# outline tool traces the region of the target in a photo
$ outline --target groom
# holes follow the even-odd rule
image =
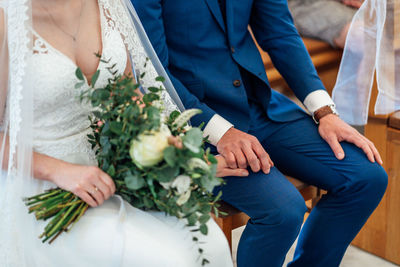
[[[226,179],[226,185],[221,188],[224,200],[248,214],[250,218],[241,238],[238,250],[237,261],[239,267],[266,266],[281,266],[288,250],[300,232],[297,248],[290,267],[338,266],[346,249],[378,204],[386,189],[387,179],[379,154],[373,144],[340,119],[336,113],[334,104],[325,89],[295,28],[285,0],[132,0],[152,43],[180,96],[186,108],[199,108],[204,112],[193,119],[192,124],[206,123],[205,132],[215,152],[223,155],[231,168],[248,168],[249,174],[246,178],[230,177]],[[304,104],[314,119],[284,96],[271,90],[260,55],[248,30],[249,24],[261,48],[268,52],[273,62],[297,96]],[[328,191],[311,213],[300,233],[306,207],[300,194],[286,179],[283,174],[290,175]]]

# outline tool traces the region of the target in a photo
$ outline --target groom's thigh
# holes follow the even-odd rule
[[[277,223],[290,218],[297,219],[301,219],[306,209],[304,200],[298,191],[277,168],[271,168],[269,175],[262,172],[255,173],[250,171],[249,177],[229,177],[225,178],[226,184],[215,189],[214,194],[222,189],[222,199],[226,202],[249,215],[253,221],[267,221],[271,224]]]
[[[385,171],[379,164],[370,162],[367,158],[363,151],[354,145],[346,142],[341,143],[345,153],[345,158],[342,160],[338,160],[327,143],[320,137],[317,126],[310,118],[306,118],[291,122],[275,125],[276,129],[273,134],[260,141],[266,150],[270,155],[276,166],[285,174],[292,176],[309,184],[315,185],[332,193],[341,191],[352,185],[359,184],[369,184],[384,187],[387,181],[387,177]]]

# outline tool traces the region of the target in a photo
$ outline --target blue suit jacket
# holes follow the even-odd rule
[[[287,0],[226,0],[226,26],[217,0],[132,0],[152,44],[178,92],[186,108],[200,108],[204,113],[197,116],[191,121],[195,125],[208,121],[217,113],[232,123],[240,130],[247,131],[249,126],[249,107],[245,87],[233,82],[240,78],[239,65],[254,75],[251,83],[259,100],[262,104],[270,119],[277,121],[291,121],[303,116],[303,111],[289,99],[271,89],[260,54],[248,30],[248,25],[250,25],[258,43],[270,56],[275,66],[283,76],[298,98],[303,101],[307,95],[313,91],[323,89],[323,85],[319,78],[306,49],[293,23],[292,18],[287,6]]]

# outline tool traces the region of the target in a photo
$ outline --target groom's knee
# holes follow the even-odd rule
[[[270,208],[265,210],[262,216],[251,218],[253,223],[259,225],[260,227],[265,226],[268,228],[272,227],[282,234],[282,237],[287,236],[291,238],[297,236],[298,233],[304,220],[304,215],[307,210],[304,200],[299,193],[294,195],[286,197],[291,198],[290,202],[286,201],[282,201],[282,205],[278,206],[272,210]],[[285,198],[283,195],[283,199]]]

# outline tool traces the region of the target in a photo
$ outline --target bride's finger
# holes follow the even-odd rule
[[[99,188],[92,184],[91,184],[86,187],[88,188],[85,188],[87,193],[96,201],[97,205],[102,205],[104,201],[104,199],[103,195],[100,191]]]
[[[104,200],[106,200],[110,198],[112,194],[112,189],[105,184],[102,180],[103,179],[99,179],[92,185],[96,188],[103,194]]]
[[[111,192],[111,196],[112,194],[113,196],[116,191],[116,187],[114,181],[112,179],[107,173],[104,172],[100,174],[100,177],[104,183],[106,185],[110,188]]]
[[[96,202],[87,192],[83,191],[78,194],[78,197],[90,206],[92,207],[96,207],[98,206]]]

